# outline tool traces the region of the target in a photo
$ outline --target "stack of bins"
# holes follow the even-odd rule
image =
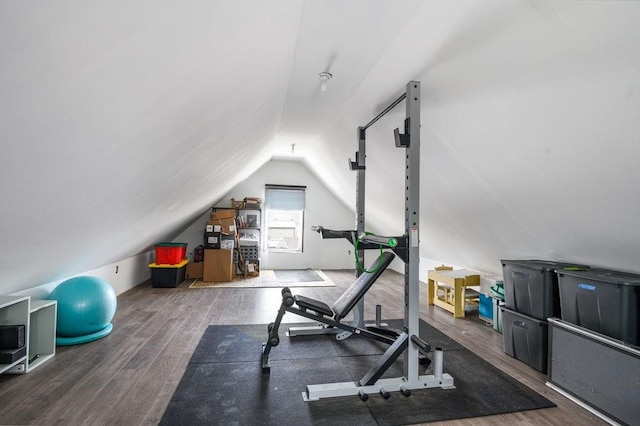
[[[502,276],[480,275],[480,290],[478,310],[479,319],[483,321],[488,325],[492,325],[496,329],[496,323],[500,315],[496,315],[493,293],[492,289],[499,287],[503,288]]]
[[[493,329],[502,334],[503,330],[502,309],[505,306],[504,283],[505,282],[501,281],[492,286],[490,290],[490,294],[492,299],[493,315]]]
[[[185,280],[186,266],[188,262],[186,258],[187,243],[166,242],[157,244],[155,246],[156,261],[148,265],[151,271],[151,279],[153,288],[171,288],[176,287]]]
[[[561,308],[561,318],[565,321],[623,342],[629,345],[640,346],[640,275],[604,269],[593,269],[582,271],[558,271]]]
[[[587,270],[589,266],[550,261],[536,260],[502,260],[502,265],[504,278],[505,306],[502,310],[504,352],[522,361],[541,372],[546,373],[547,369],[548,331],[547,319],[551,317],[559,317],[561,310],[556,270],[573,269]]]
[[[551,387],[592,408],[611,424],[640,424],[640,389],[638,377],[640,377],[640,275],[605,269],[593,269],[584,271],[558,271],[562,320],[552,318],[549,322],[549,343],[550,347],[548,375],[548,383]]]

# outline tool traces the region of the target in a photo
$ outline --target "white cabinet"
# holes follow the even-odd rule
[[[27,335],[29,327],[30,311],[30,297],[26,296],[0,296],[0,325],[25,325],[25,339],[28,340]],[[0,364],[0,373],[7,371],[22,363],[26,363],[27,355],[25,354],[24,356],[10,364]]]
[[[55,355],[56,343],[57,300],[31,300],[30,319],[28,342],[28,360],[26,363],[26,372],[31,371]]]
[[[0,325],[25,325],[26,355],[10,364],[0,364],[0,373],[25,373],[37,367],[55,355],[57,300],[31,300],[29,296],[0,296]]]

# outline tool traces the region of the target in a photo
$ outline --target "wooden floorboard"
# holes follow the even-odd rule
[[[233,288],[189,289],[187,281],[176,288],[156,289],[146,282],[118,296],[118,309],[113,321],[114,331],[107,337],[84,345],[59,347],[54,358],[26,375],[0,375],[0,424],[79,425],[154,425],[158,423],[172,396],[202,335],[209,325],[230,324],[266,324],[274,320],[281,298],[280,288]],[[500,424],[521,425],[561,425],[572,424],[605,425],[603,421],[546,386],[546,376],[523,363],[506,355],[502,349],[502,336],[472,314],[463,319],[455,319],[446,311],[426,304],[426,283],[420,283],[420,317],[503,371],[556,403],[558,407],[502,415],[444,422],[434,424],[479,426]],[[375,316],[375,304],[381,304],[384,318],[404,318],[404,277],[400,274],[387,270],[366,295],[365,318],[372,321]],[[296,288],[295,292],[331,303],[354,281],[354,271],[323,271],[337,286]],[[303,318],[285,316],[284,322],[302,322]]]

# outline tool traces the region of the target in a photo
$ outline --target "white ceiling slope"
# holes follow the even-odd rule
[[[0,2],[0,197],[0,295],[38,285],[126,258],[177,232],[272,157],[290,155],[291,147],[349,206],[354,204],[355,178],[345,165],[357,148],[356,131],[402,93],[408,80],[422,83],[421,256],[485,271],[500,271],[499,258],[540,258],[577,261],[640,273],[640,226],[640,167],[640,2],[612,1],[431,0],[427,1],[353,0],[100,1]],[[403,189],[403,153],[393,146],[392,129],[403,125],[403,103],[367,131],[367,222],[372,231],[402,233]],[[332,72],[328,92],[320,92],[318,72]]]

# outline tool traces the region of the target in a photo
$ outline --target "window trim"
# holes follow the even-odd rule
[[[300,254],[304,252],[304,228],[306,205],[306,186],[298,185],[265,184],[265,203],[264,207],[265,213],[264,224],[265,230],[264,249],[269,253],[279,253]],[[269,222],[271,214],[269,213],[274,210],[297,212],[300,216],[300,226],[295,228],[300,230],[300,243],[299,248],[293,249],[281,249],[269,247],[269,237],[270,229]],[[302,209],[284,209],[272,206],[269,202],[270,197],[268,195],[269,190],[298,191],[302,193]]]

